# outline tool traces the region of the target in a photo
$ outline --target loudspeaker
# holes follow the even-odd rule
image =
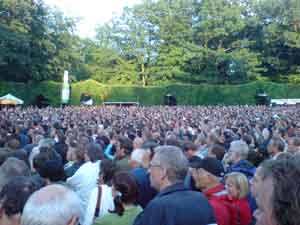
[[[41,108],[46,107],[50,105],[49,103],[49,99],[48,99],[41,94],[37,95],[39,96],[36,96],[34,103],[34,105],[38,107],[39,108]]]
[[[262,90],[258,90],[256,93],[255,100],[256,98],[256,104],[259,105],[270,105],[270,100],[271,100],[267,93],[266,92]]]
[[[165,95],[164,100],[164,104],[170,106],[176,106],[177,104],[177,102],[176,97],[170,94],[166,94],[168,95]]]

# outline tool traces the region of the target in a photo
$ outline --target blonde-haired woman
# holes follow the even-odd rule
[[[227,174],[225,177],[225,186],[228,193],[227,197],[230,203],[231,217],[231,224],[234,225],[248,225],[250,224],[252,219],[250,206],[246,198],[249,194],[249,185],[247,177],[243,174],[238,172],[232,172],[234,173]]]

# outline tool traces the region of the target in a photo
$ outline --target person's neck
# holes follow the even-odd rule
[[[159,191],[161,191],[168,187],[172,186],[173,185],[177,183],[172,183],[168,181],[164,181],[166,182],[163,182],[159,189]]]

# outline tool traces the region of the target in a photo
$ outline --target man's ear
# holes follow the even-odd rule
[[[78,220],[79,220],[76,216],[72,216],[67,225],[77,225],[78,224]]]

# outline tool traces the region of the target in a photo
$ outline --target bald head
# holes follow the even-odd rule
[[[29,199],[26,204],[22,215],[21,222],[22,225],[49,225],[53,224],[58,225],[71,225],[75,224],[79,221],[82,221],[83,217],[82,210],[79,199],[75,192],[61,185],[56,184],[47,186],[34,193]]]

